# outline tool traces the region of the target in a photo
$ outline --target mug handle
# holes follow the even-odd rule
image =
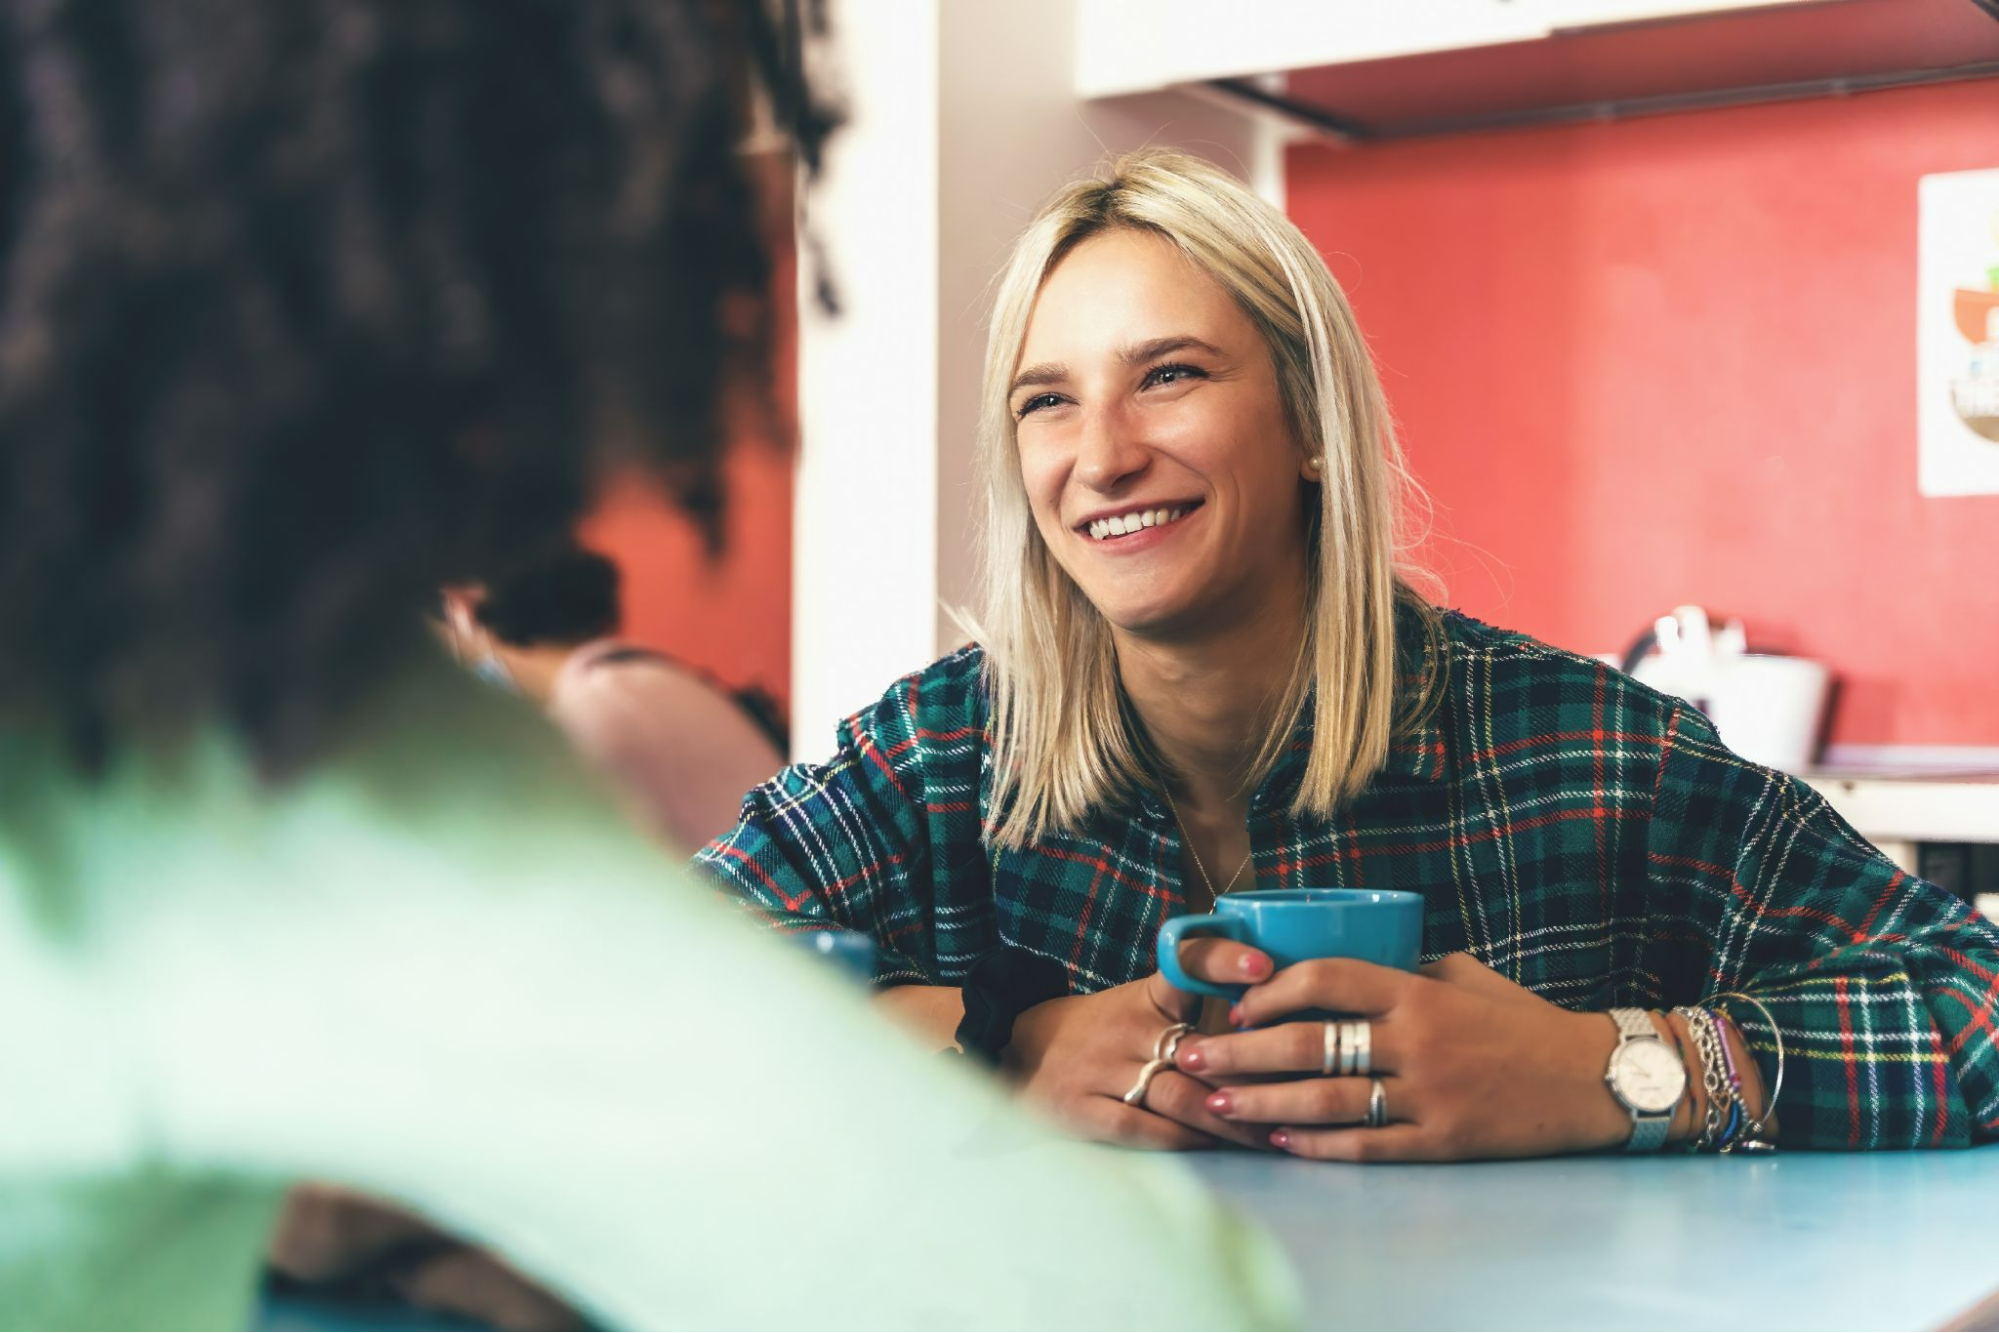
[[[1179,961],[1179,947],[1185,937],[1212,934],[1243,942],[1236,932],[1240,924],[1237,919],[1214,913],[1174,917],[1163,923],[1157,937],[1156,950],[1158,969],[1177,990],[1233,1000],[1244,994],[1245,987],[1226,987],[1194,978],[1185,972]]]

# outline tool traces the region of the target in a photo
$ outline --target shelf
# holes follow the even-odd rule
[[[1310,125],[1343,139],[1363,141],[1615,117],[1999,75],[1999,0],[1677,0],[1427,0],[1423,6],[1353,5],[1347,0],[1274,0],[1256,23],[1214,24],[1192,14],[1202,0],[1084,0],[1078,14],[1076,87],[1080,96],[1099,97],[1172,87],[1194,87]]]
[[[1805,778],[1856,830],[1872,841],[1999,843],[1999,775],[1956,777],[1817,774]]]

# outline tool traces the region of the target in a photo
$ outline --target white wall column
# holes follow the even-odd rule
[[[927,1],[861,0],[834,6],[832,42],[808,55],[814,78],[843,101],[849,119],[830,148],[827,168],[802,206],[842,305],[836,316],[819,309],[813,253],[801,246],[799,268],[799,452],[793,518],[791,735],[795,759],[829,755],[837,722],[876,698],[892,680],[930,660],[935,642],[938,400],[936,374],[939,134],[938,6]]]

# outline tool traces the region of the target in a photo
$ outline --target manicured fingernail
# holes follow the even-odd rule
[[[1242,955],[1241,970],[1246,977],[1259,980],[1269,975],[1271,964],[1267,956],[1254,952],[1249,952]]]
[[[1222,1116],[1232,1115],[1234,1104],[1231,1096],[1225,1092],[1216,1092],[1209,1097],[1206,1102],[1207,1109],[1214,1114]]]
[[[1285,1130],[1277,1130],[1270,1133],[1269,1140],[1274,1147],[1287,1150],[1290,1146],[1290,1136]]]
[[[1207,1067],[1207,1062],[1203,1051],[1198,1047],[1186,1047],[1177,1052],[1177,1061],[1181,1068],[1191,1071],[1199,1071]]]
[[[1244,1025],[1240,1003],[1236,1003],[1230,1009],[1228,1015],[1229,1022],[1234,1026],[1240,1028]]]

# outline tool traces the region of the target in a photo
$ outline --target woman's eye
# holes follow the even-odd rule
[[[1016,413],[1017,419],[1021,419],[1035,411],[1048,407],[1059,405],[1062,400],[1059,395],[1050,393],[1034,396],[1024,401],[1018,408]]]
[[[1202,377],[1204,373],[1197,368],[1187,365],[1174,364],[1155,367],[1148,372],[1145,381],[1146,387],[1163,386],[1194,378]]]

